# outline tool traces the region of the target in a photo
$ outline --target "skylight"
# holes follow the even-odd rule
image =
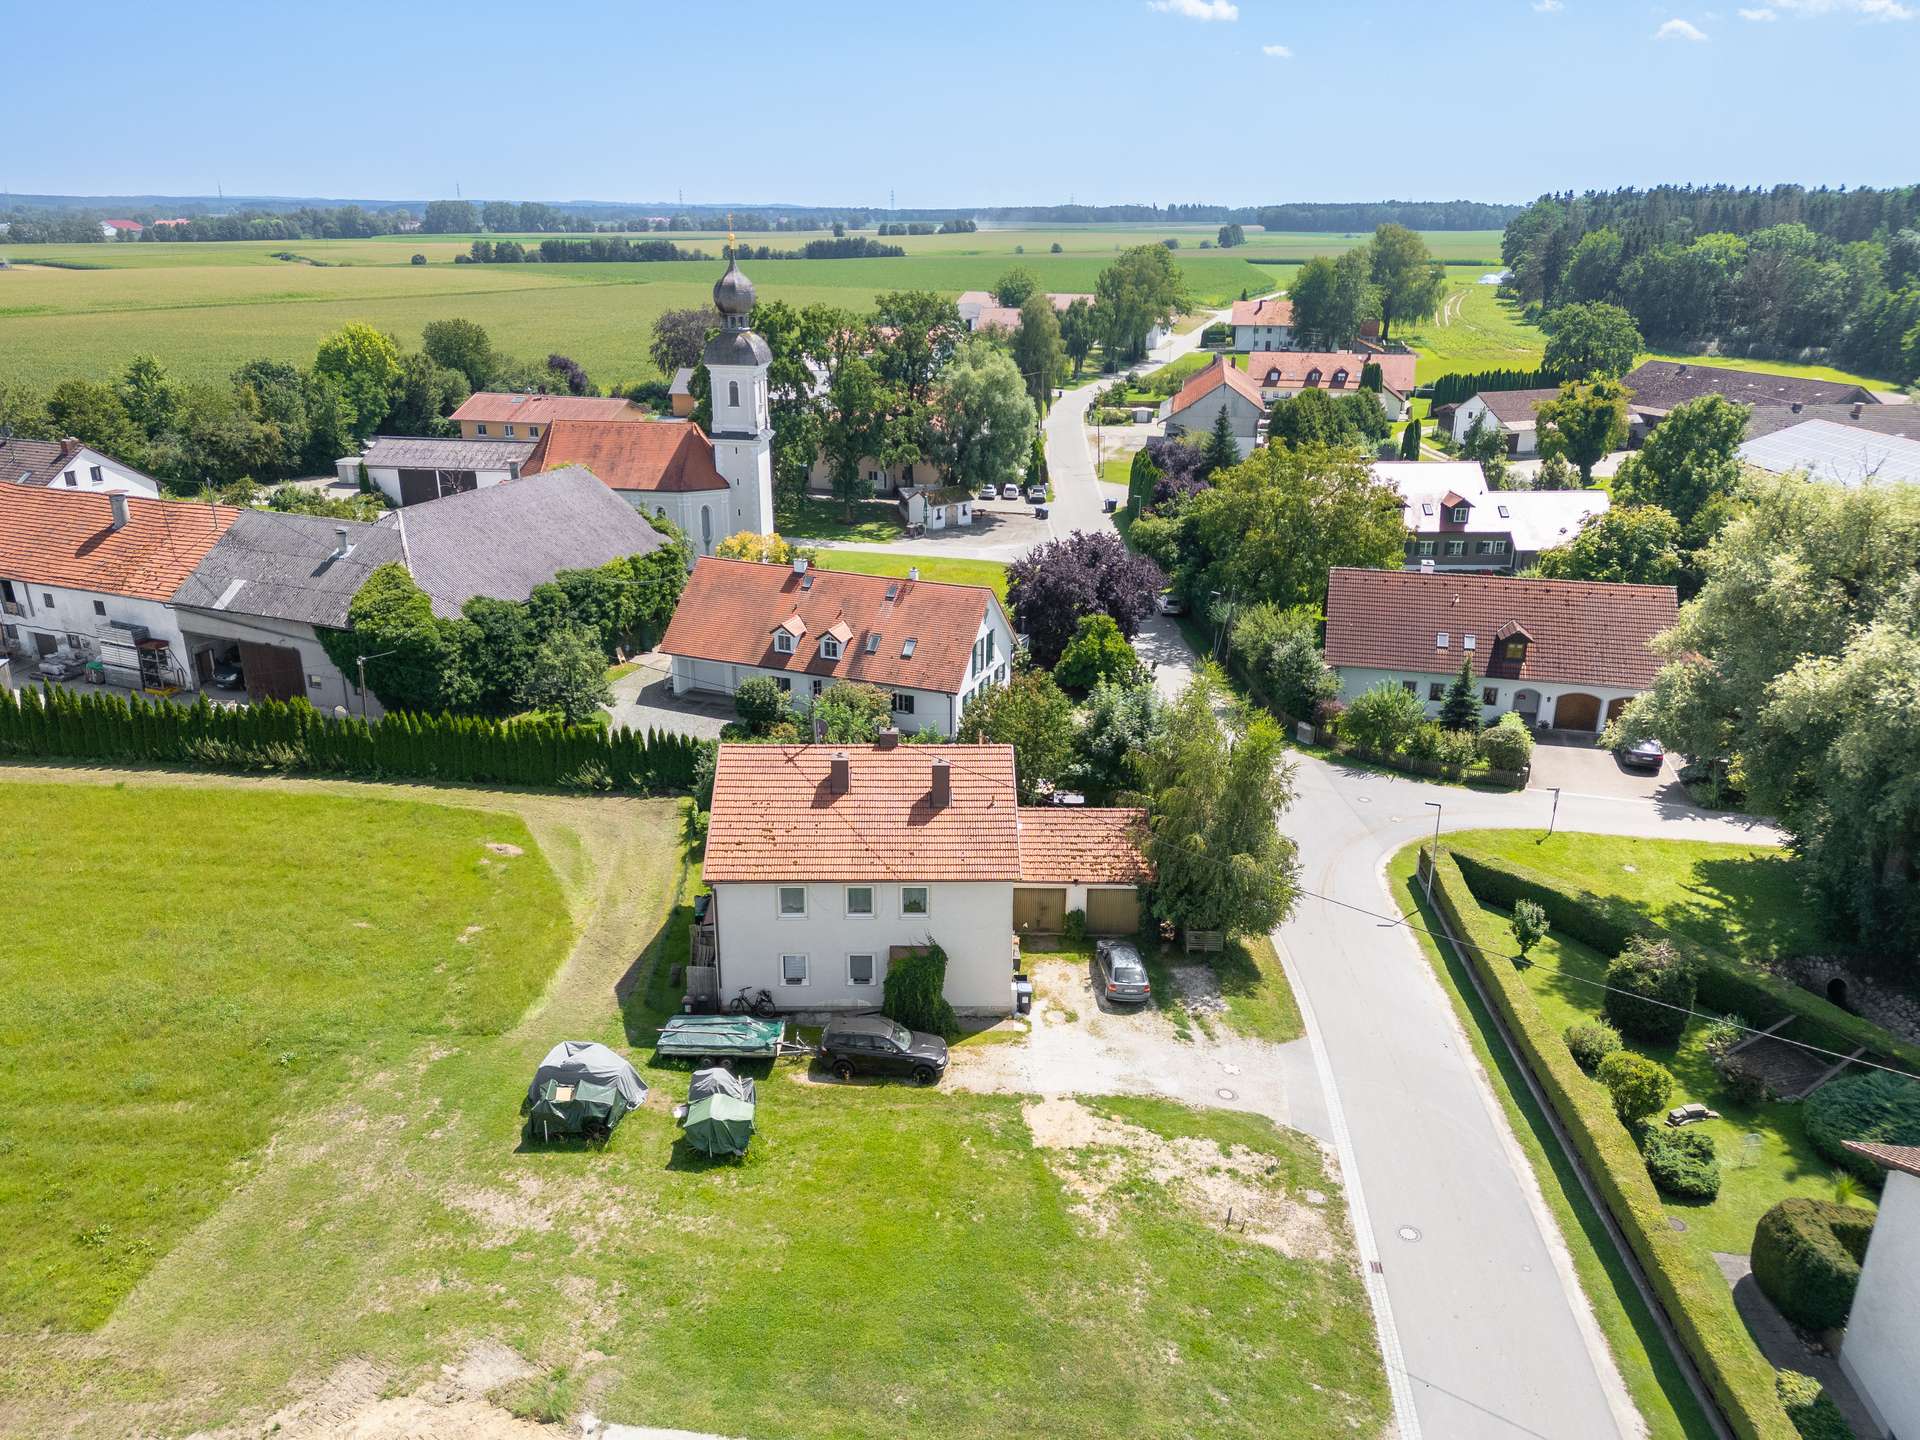
[[[876,653],[881,639],[880,633],[876,631],[868,634],[865,644],[865,652],[870,655]]]
[[[898,596],[900,587],[896,582],[888,585],[885,594],[885,599],[889,602],[895,601]]]
[[[1502,504],[1497,507],[1500,518],[1510,518],[1510,511],[1508,505]]]
[[[1422,513],[1431,517],[1434,513],[1434,505],[1430,502],[1422,502]]]
[[[1470,651],[1476,649],[1476,636],[1472,634],[1463,635],[1462,644],[1463,649]]]
[[[914,654],[917,642],[917,637],[909,637],[904,641],[901,653],[902,658],[911,658]]]
[[[1439,631],[1436,636],[1436,648],[1445,649],[1449,647],[1450,637],[1450,633],[1446,631]]]

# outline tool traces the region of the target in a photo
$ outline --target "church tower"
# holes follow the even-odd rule
[[[711,430],[715,467],[729,485],[727,534],[745,531],[768,535],[774,526],[768,386],[770,351],[764,340],[747,326],[756,295],[751,281],[739,270],[730,245],[728,270],[714,286],[714,303],[721,316],[723,329],[705,347],[703,358],[710,382],[712,419]]]

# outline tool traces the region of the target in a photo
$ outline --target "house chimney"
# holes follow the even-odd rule
[[[951,774],[949,762],[943,759],[934,759],[932,766],[931,784],[929,798],[930,808],[941,811],[951,803]]]
[[[883,751],[891,751],[897,747],[901,737],[901,733],[897,728],[889,726],[881,730],[876,737],[876,749]]]
[[[80,451],[84,447],[79,439],[70,436],[62,439],[59,444],[58,461],[63,462]]]
[[[909,567],[908,580],[916,582],[920,580],[920,570],[918,566],[913,566]]]
[[[345,557],[350,551],[349,532],[345,525],[335,526],[336,546],[331,558],[337,559]]]
[[[850,786],[850,767],[848,755],[842,750],[832,756],[830,775],[830,793],[837,795],[848,793]]]
[[[1851,418],[1857,420],[1861,418],[1863,410],[1863,402],[1854,402],[1851,408]]]
[[[792,562],[792,572],[799,577],[807,574],[809,563],[805,556],[796,555]]]
[[[1795,401],[1790,403],[1790,412],[1796,414],[1802,413],[1802,402]]]
[[[114,493],[109,495],[111,514],[111,528],[116,531],[125,528],[129,522],[129,508],[126,494]]]

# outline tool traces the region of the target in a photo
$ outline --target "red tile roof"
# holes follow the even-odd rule
[[[1357,391],[1364,365],[1374,363],[1380,365],[1384,386],[1403,396],[1415,386],[1416,355],[1377,351],[1318,352],[1282,350],[1251,352],[1247,358],[1247,373],[1259,386],[1304,387],[1309,372],[1317,369],[1320,373],[1317,385],[1332,390],[1334,372],[1346,370],[1345,391]],[[1278,371],[1278,380],[1269,380],[1269,374]]]
[[[1226,356],[1220,356],[1215,364],[1198,372],[1183,385],[1169,408],[1169,415],[1180,413],[1224,384],[1250,401],[1256,409],[1264,412],[1266,406],[1258,386]]]
[[[0,575],[12,580],[166,602],[230,526],[238,512],[234,507],[124,497],[130,517],[126,527],[114,531],[109,496],[0,484]]]
[[[1844,1147],[1889,1169],[1902,1171],[1911,1175],[1920,1176],[1920,1147],[1881,1144],[1876,1142],[1849,1141],[1843,1141]]]
[[[455,421],[496,422],[522,422],[532,424],[549,424],[557,420],[614,420],[637,421],[647,415],[645,409],[619,397],[595,397],[497,392],[475,392],[450,417]]]
[[[1020,880],[1025,883],[1056,885],[1073,884],[1140,884],[1151,878],[1151,869],[1138,847],[1146,813],[1140,809],[1033,806],[1020,809]]]
[[[1496,633],[1509,622],[1523,627],[1533,639],[1518,670],[1500,670],[1503,678],[1639,689],[1649,686],[1661,663],[1649,648],[1652,639],[1677,621],[1677,596],[1673,587],[1527,579],[1455,573],[1334,568],[1329,577],[1325,655],[1329,665],[1437,675],[1456,673],[1463,658],[1471,658],[1476,674],[1485,674]],[[1464,636],[1476,636],[1475,649],[1464,649]],[[1440,631],[1450,637],[1444,650],[1436,642]]]
[[[572,464],[587,468],[613,490],[674,493],[728,489],[726,481],[716,472],[711,440],[691,422],[658,421],[646,422],[555,419],[547,424],[522,471],[527,475]]]
[[[899,745],[887,751],[871,746],[721,744],[718,753],[703,872],[708,883],[826,880],[987,882],[1016,880],[1022,871],[1013,748],[1008,745]],[[948,763],[952,799],[936,810],[930,800],[934,762]],[[835,754],[848,756],[849,780],[845,794],[832,793],[830,774]]]
[[[1264,298],[1237,301],[1232,305],[1231,321],[1233,325],[1264,325],[1291,326],[1293,322],[1291,300],[1285,297],[1268,297]]]
[[[697,560],[659,649],[671,655],[752,666],[799,675],[957,694],[965,688],[974,642],[996,596],[985,587],[899,579],[814,569],[803,577],[787,567],[705,557]],[[791,655],[774,650],[772,632],[796,614],[806,629]],[[822,658],[817,638],[843,622],[852,633],[838,660]],[[909,637],[916,641],[911,657],[901,653]],[[868,636],[879,636],[870,654]]]

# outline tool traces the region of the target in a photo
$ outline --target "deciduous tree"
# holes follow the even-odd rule
[[[1022,305],[1020,323],[1013,340],[1013,357],[1036,409],[1042,414],[1048,409],[1061,366],[1064,350],[1058,316],[1050,300],[1043,294],[1031,294]]]
[[[1038,664],[1050,668],[1057,662],[1084,616],[1100,612],[1112,618],[1123,636],[1130,638],[1153,609],[1155,598],[1166,582],[1165,574],[1150,559],[1129,551],[1116,532],[1073,532],[1069,537],[1044,543],[1008,567],[1008,597],[1017,628],[1028,637],[1030,651]]]
[[[466,319],[454,318],[427,322],[422,331],[422,350],[438,365],[458,372],[463,376],[470,391],[484,391],[492,381],[498,361],[487,331],[477,323]]]
[[[1583,486],[1590,485],[1594,465],[1612,451],[1625,445],[1628,434],[1627,402],[1630,394],[1617,380],[1599,379],[1584,383],[1564,382],[1557,398],[1539,405],[1536,416],[1540,453],[1549,458],[1562,456],[1578,469]]]
[[[1432,316],[1438,309],[1447,289],[1444,267],[1432,258],[1421,236],[1403,226],[1389,223],[1378,227],[1369,247],[1370,279],[1378,294],[1382,340],[1390,339],[1394,322],[1418,323]]]
[[[939,377],[937,407],[942,422],[936,434],[936,455],[951,482],[976,490],[988,483],[999,484],[1018,474],[1029,450],[1037,413],[1014,360],[988,342],[974,339],[956,354]]]
[[[320,341],[313,368],[314,373],[331,381],[337,387],[351,414],[352,439],[364,442],[387,412],[391,401],[391,392],[401,373],[400,351],[391,337],[363,322],[350,322]]]
[[[707,339],[720,325],[720,316],[709,305],[665,311],[654,320],[648,354],[656,367],[670,379],[678,369],[699,366]]]
[[[1639,584],[1675,584],[1683,563],[1679,548],[1680,526],[1673,516],[1657,506],[1619,505],[1589,518],[1570,542],[1541,553],[1535,568],[1541,578]]]
[[[1645,343],[1631,314],[1617,305],[1601,302],[1565,304],[1550,312],[1541,323],[1548,335],[1542,367],[1563,379],[1581,380],[1622,377],[1632,368]]]
[[[1057,782],[1065,776],[1072,761],[1074,732],[1072,703],[1051,676],[1037,670],[1016,672],[1006,684],[993,687],[977,695],[963,711],[957,738],[968,743],[1012,744],[1016,753],[1016,775],[1020,801],[1029,803],[1039,796],[1042,782]]]

